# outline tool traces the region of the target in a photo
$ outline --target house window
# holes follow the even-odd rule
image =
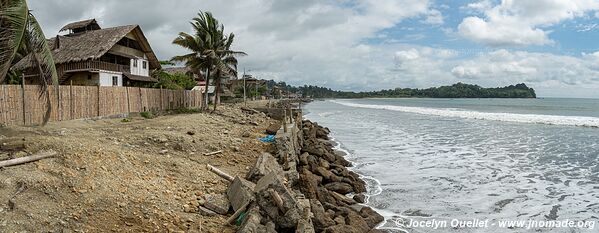
[[[90,73],[87,77],[88,80],[91,80],[92,79],[92,75]]]
[[[137,60],[133,60],[133,67],[137,67]]]
[[[118,86],[118,76],[112,76],[112,85],[114,86]]]
[[[147,67],[147,62],[146,61],[142,61],[142,65],[143,69],[146,69]]]

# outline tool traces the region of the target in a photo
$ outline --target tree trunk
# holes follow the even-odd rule
[[[216,86],[215,87],[215,94],[214,107],[213,111],[216,111],[217,107],[217,106],[219,103],[219,94],[220,88],[221,76],[221,72],[219,71],[217,71],[215,79]]]
[[[208,109],[209,99],[209,82],[210,72],[210,68],[207,68],[205,76],[205,100],[203,105],[203,109],[206,110]]]

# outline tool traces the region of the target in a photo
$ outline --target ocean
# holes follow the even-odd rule
[[[339,144],[338,149],[348,152],[348,159],[354,163],[353,170],[363,176],[368,184],[368,204],[387,218],[380,228],[395,232],[599,232],[599,187],[599,99],[565,99],[549,98],[544,99],[363,99],[315,101],[304,106],[305,117],[329,128],[333,139]]]

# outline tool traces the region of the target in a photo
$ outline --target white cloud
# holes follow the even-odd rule
[[[196,15],[198,10],[210,11],[225,24],[226,30],[236,33],[235,49],[247,52],[249,56],[240,59],[240,69],[246,68],[259,77],[284,81],[296,85],[311,84],[346,90],[370,90],[399,87],[426,87],[451,84],[460,81],[489,86],[508,85],[524,81],[541,91],[569,87],[580,82],[592,88],[599,88],[599,53],[583,54],[579,57],[503,50],[482,53],[474,57],[462,56],[455,50],[412,45],[408,42],[427,36],[412,26],[405,26],[400,29],[409,32],[402,38],[395,38],[379,31],[393,27],[406,18],[427,19],[434,11],[428,1],[414,0],[382,0],[344,1],[340,6],[339,1],[253,0],[242,1],[224,0],[220,1],[200,0],[161,1],[137,0],[120,1],[64,0],[58,1],[30,0],[30,4],[48,36],[54,35],[64,23],[96,16],[104,27],[139,23],[161,60],[186,52],[170,43],[180,30],[190,32],[189,20]],[[505,1],[507,12],[496,10],[498,6],[478,7],[485,10],[484,18],[473,19],[473,25],[481,24],[482,31],[464,24],[464,29],[456,32],[446,28],[440,28],[453,39],[454,34],[471,31],[471,37],[478,41],[496,44],[541,44],[551,43],[544,28],[557,20],[539,20],[541,13],[528,12],[527,16],[515,7],[517,0]],[[394,43],[371,44],[364,42],[370,38],[380,38]],[[576,8],[571,12],[586,12],[582,4]],[[567,16],[555,14],[561,21]],[[554,0],[559,4],[571,2]]]
[[[599,10],[599,1],[593,0],[538,0],[534,1],[524,0],[502,0],[500,4],[491,7],[490,1],[483,1],[467,5],[466,8],[484,12],[484,17],[474,16],[465,18],[458,27],[459,33],[464,37],[470,40],[493,46],[516,45],[544,45],[554,43],[548,36],[550,34],[546,28],[563,21],[583,16],[588,12]]]
[[[487,10],[492,8],[493,4],[490,0],[482,0],[482,1],[470,3],[463,7],[461,7],[461,9],[465,9],[472,10],[476,12],[483,13]]]
[[[61,26],[70,21],[78,20],[93,16],[98,18],[104,27],[131,24],[140,24],[155,51],[160,59],[167,59],[186,51],[170,43],[180,31],[192,32],[188,22],[201,10],[210,11],[225,25],[225,29],[236,34],[235,49],[247,52],[249,56],[241,58],[239,67],[253,70],[253,74],[259,77],[285,81],[292,84],[301,84],[326,85],[332,88],[349,89],[378,88],[376,80],[382,75],[390,75],[386,72],[393,64],[393,52],[385,48],[385,45],[368,45],[362,42],[369,38],[377,38],[381,30],[393,27],[404,19],[430,17],[432,22],[439,22],[440,12],[432,10],[428,0],[371,0],[347,1],[327,0],[323,1],[309,0],[249,0],[245,1],[223,0],[219,1],[203,0],[162,1],[156,0],[130,0],[126,1],[114,0],[95,1],[89,0],[64,0],[60,1],[30,0],[31,7],[49,36],[55,34]],[[94,9],[111,9],[95,14],[90,14]]]
[[[427,14],[426,19],[421,22],[432,25],[440,25],[444,24],[444,18],[442,14],[439,10],[434,9],[430,9]]]
[[[546,53],[536,53],[521,51],[510,51],[501,49],[491,52],[483,53],[476,57],[471,59],[461,61],[451,71],[454,76],[461,79],[473,79],[485,84],[494,85],[521,82],[526,82],[537,86],[554,88],[559,87],[577,85],[583,85],[591,87],[599,87],[599,62],[599,52],[591,54],[584,54],[580,57],[561,55],[557,55]]]
[[[599,28],[599,25],[595,23],[591,23],[593,24],[581,24],[576,26],[577,32],[585,32],[592,31]]]

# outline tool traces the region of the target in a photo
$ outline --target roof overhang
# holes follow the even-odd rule
[[[145,82],[156,82],[159,81],[151,77],[147,76],[134,75],[129,73],[123,73],[124,76],[129,79],[134,81]]]

